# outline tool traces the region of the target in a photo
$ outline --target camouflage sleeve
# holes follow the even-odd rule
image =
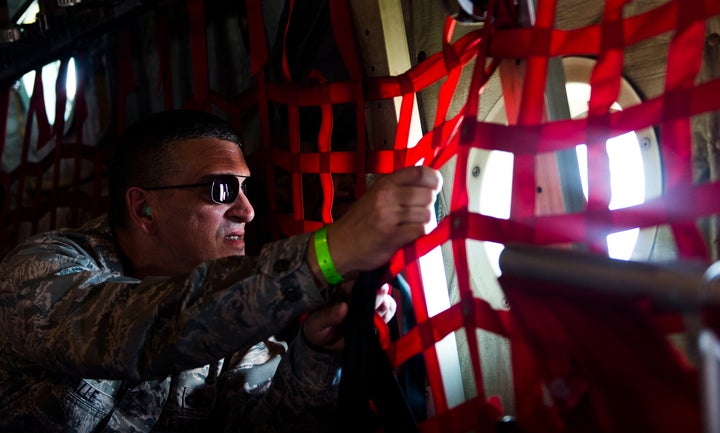
[[[340,374],[341,354],[319,351],[309,347],[300,331],[298,335],[293,341],[287,353],[282,359],[267,391],[259,396],[251,396],[239,389],[230,389],[227,394],[228,420],[225,429],[225,433],[264,433],[297,432],[319,433],[333,431]]]
[[[3,357],[20,365],[42,365],[45,369],[90,377],[132,380],[160,378],[176,372],[200,366],[248,347],[277,332],[292,319],[324,303],[305,260],[309,233],[270,244],[264,248],[259,257],[230,257],[204,263],[188,275],[177,278],[133,280],[103,267],[93,251],[88,251],[70,241],[46,239],[16,253],[3,263],[1,271],[6,279],[0,283],[0,327],[11,331],[0,333],[0,346],[8,351]]]

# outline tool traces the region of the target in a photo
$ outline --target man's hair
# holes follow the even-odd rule
[[[190,110],[173,110],[153,114],[133,124],[122,133],[116,146],[115,153],[110,163],[109,172],[109,222],[112,227],[121,227],[126,226],[128,219],[125,195],[127,189],[134,186],[141,187],[162,186],[170,173],[180,169],[171,154],[173,144],[185,140],[201,138],[213,138],[236,143],[242,152],[242,142],[240,136],[229,123],[210,113]]]

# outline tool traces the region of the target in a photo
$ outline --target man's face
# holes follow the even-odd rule
[[[232,255],[243,255],[245,251],[245,224],[254,218],[254,210],[246,196],[240,191],[236,200],[228,204],[218,204],[211,201],[209,185],[197,187],[151,191],[154,202],[152,208],[153,216],[156,220],[157,234],[156,240],[162,253],[162,267],[170,273],[185,273],[205,261]],[[213,138],[201,138],[175,143],[172,153],[178,169],[165,180],[165,185],[183,185],[209,182],[209,176],[222,174],[249,176],[250,172],[240,149],[234,143]],[[245,178],[239,178],[240,182],[244,182]]]

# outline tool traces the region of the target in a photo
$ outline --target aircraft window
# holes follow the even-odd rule
[[[39,12],[39,5],[37,0],[32,1],[25,10],[16,21],[17,24],[32,24],[36,21],[36,17]]]
[[[653,127],[642,130],[631,132],[609,139],[606,146],[610,164],[611,200],[608,207],[612,210],[636,205],[661,194],[661,168],[657,138]],[[513,160],[513,154],[498,151],[486,152],[478,151],[469,163],[473,167],[480,167],[479,173],[483,173],[481,182],[469,180],[469,192],[473,183],[478,185],[474,196],[480,201],[475,205],[480,213],[500,218],[509,219]],[[586,117],[590,90],[589,79],[595,60],[583,58],[565,58],[563,62],[566,78],[566,88],[571,118]],[[634,229],[610,234],[607,239],[609,257],[620,259],[648,259],[655,239],[655,229]],[[623,80],[617,102],[611,108],[618,111],[641,102],[639,95],[627,81]],[[578,144],[576,150],[580,179],[585,200],[588,194],[587,149],[585,144]],[[495,274],[500,275],[497,260],[503,246],[486,242],[485,248]],[[487,122],[506,123],[502,98],[490,112]]]
[[[653,127],[612,138],[607,143],[611,174],[611,210],[639,204],[661,194],[661,167],[658,142]],[[466,180],[469,211],[504,219],[510,218],[514,156],[511,152],[489,151],[472,148],[469,155]],[[478,328],[475,334],[479,345],[485,394],[500,396],[505,413],[513,414],[515,405],[513,391],[509,342],[506,338]],[[510,307],[496,279],[500,272],[498,260],[504,246],[494,242],[466,240],[472,295],[486,301],[494,309],[502,310]],[[447,347],[437,348],[441,369],[450,407],[477,395],[476,381],[469,366],[471,361],[465,329],[448,335]],[[590,91],[589,80],[595,60],[582,58],[567,58],[563,60],[570,115],[575,118],[586,116]],[[622,259],[645,260],[650,258],[656,238],[656,227],[611,234],[607,239],[609,256]],[[448,241],[441,248],[446,261],[444,270],[435,274],[447,275],[447,286],[424,279],[429,311],[431,302],[429,292],[448,290],[442,299],[432,298],[436,305],[445,306],[458,300],[457,275],[454,271],[452,247]],[[566,177],[574,180],[574,185],[563,184],[562,188],[568,188],[579,195],[582,188],[587,201],[587,164],[586,147],[579,142],[575,152],[566,152],[565,170],[574,170],[574,175]],[[445,179],[443,190],[439,198],[438,214],[441,219],[448,208],[452,192],[455,159],[451,159],[441,170]],[[641,99],[628,82],[623,80],[618,98],[612,109],[619,110],[641,103]],[[483,121],[507,124],[504,103],[501,97]],[[582,198],[578,196],[578,208],[584,208]]]
[[[58,60],[45,65],[42,69],[42,78],[44,99],[44,103],[49,123],[53,124],[55,120],[56,97],[55,88],[61,62],[62,61]],[[64,117],[66,122],[69,120],[71,114],[77,87],[75,64],[73,57],[68,62],[68,68],[66,80],[66,93],[67,97]],[[22,88],[28,99],[32,96],[36,71],[30,71],[23,75],[16,86]]]

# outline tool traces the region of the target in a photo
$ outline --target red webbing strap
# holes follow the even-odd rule
[[[676,31],[670,43],[668,54],[665,90],[687,89],[693,86],[701,68],[705,37],[705,14],[702,1],[678,2]],[[673,121],[666,121],[661,124],[660,134],[663,139],[663,165],[666,185],[670,188],[679,187],[684,183],[691,184],[693,180],[692,139],[691,118],[687,116]],[[698,227],[693,220],[680,224],[671,225],[680,257],[691,258],[707,258],[708,252]],[[687,100],[671,98],[665,102],[665,110],[673,109],[688,113]]]
[[[467,213],[459,213],[458,209],[466,209],[469,201],[466,182],[467,176],[467,170],[470,148],[461,137],[461,144],[458,150],[456,169],[453,186],[452,200],[450,220],[451,226],[451,242],[460,298],[460,304],[466,304],[473,299],[473,293],[470,284],[470,277],[466,237],[468,229],[468,222]],[[463,318],[464,328],[470,330],[466,335],[471,361],[473,376],[477,385],[476,390],[479,398],[483,403],[486,399],[485,388],[479,354],[479,345],[477,339],[477,334],[474,330],[477,317],[473,313],[474,309],[467,308],[463,310]],[[492,429],[494,420],[489,420],[484,412],[486,405],[476,408],[476,413],[480,418],[476,421],[476,426],[482,426],[487,429]],[[478,56],[478,63],[483,56]]]
[[[381,99],[402,95],[403,91],[399,83],[405,79],[406,87],[411,86],[416,92],[441,79],[446,71],[442,55],[438,53],[412,68],[405,75],[411,79],[408,85],[406,79],[398,77],[370,79],[367,84],[370,99]],[[331,164],[334,173],[355,173],[361,179],[365,172],[388,173],[393,170],[396,156],[395,152],[386,150],[367,152],[365,159],[366,134],[358,134],[358,149],[352,162],[354,163],[354,171],[341,163],[336,163],[335,155],[331,156]],[[278,83],[267,83],[267,99],[284,105],[314,106],[319,105],[322,97],[321,86],[308,86],[300,88],[288,84]],[[331,100],[333,104],[353,102],[358,106],[364,106],[362,80],[337,83],[329,83]],[[475,54],[479,33],[474,32],[458,40],[452,47],[461,50],[460,60],[462,65],[470,61]],[[407,157],[414,161],[418,161],[427,155],[421,149],[411,148]],[[365,131],[364,109],[356,110],[358,130]],[[338,45],[343,46],[342,53],[354,52],[354,44],[340,39]],[[443,137],[452,133],[456,120],[443,125],[442,132]],[[331,5],[331,13],[334,18],[336,12],[340,17],[343,8],[337,7],[334,1]],[[315,160],[314,156],[305,153],[299,156],[304,159]],[[333,28],[350,29],[348,25],[333,24]],[[273,155],[283,152],[273,148]],[[259,97],[260,103],[265,103],[264,98]],[[356,184],[364,188],[364,183],[360,182]],[[290,156],[276,156],[285,159]],[[351,65],[347,67],[352,70],[355,66]],[[301,167],[305,167],[305,163],[301,161]],[[308,167],[311,172],[315,169]],[[346,47],[353,47],[352,51]]]
[[[607,211],[611,198],[610,171],[609,157],[606,150],[607,125],[602,122],[607,118],[597,116],[610,112],[612,104],[617,100],[620,90],[624,56],[623,45],[622,10],[627,0],[613,0],[605,3],[601,25],[601,52],[590,78],[591,93],[588,105],[588,113],[589,123],[593,124],[592,131],[600,131],[600,137],[596,133],[585,141],[587,146],[588,176],[588,194],[587,211],[592,212],[597,212]],[[607,254],[608,250],[606,238],[609,232],[598,230],[586,234],[585,240],[589,250],[599,253]]]
[[[444,52],[440,52],[432,55],[422,62],[417,64],[403,74],[408,75],[416,90],[422,90],[446,77],[447,72]],[[387,99],[401,95],[400,83],[395,75],[391,77],[376,77],[367,79],[367,96],[368,100]],[[478,50],[478,45],[481,41],[482,31],[476,30],[465,35],[452,44],[452,49],[459,54],[460,66],[464,66],[476,57]]]
[[[465,182],[469,147],[467,142],[461,137],[458,153],[449,216],[445,219],[450,221],[451,238],[460,292],[461,305],[468,306],[468,302],[473,299],[469,286],[465,239],[460,239],[466,231],[466,213],[458,214],[459,210],[467,208],[468,200]],[[425,352],[427,375],[432,391],[435,419],[439,420],[439,425],[452,425],[447,399],[444,390],[443,379],[435,350]],[[485,81],[482,73],[475,73],[470,86],[470,92],[461,123],[462,136],[466,128],[471,127],[477,112],[481,88]],[[471,362],[477,386],[478,400],[485,403],[483,377],[479,357],[476,333],[471,331],[466,333],[471,355]],[[476,406],[471,424],[491,429],[494,421],[487,416],[486,404]],[[422,339],[440,341],[432,336],[433,328],[426,326],[423,322],[426,318],[416,314]],[[416,306],[421,303],[426,312],[425,299],[417,298],[414,279],[407,278],[413,289],[413,301]],[[484,71],[485,58],[482,48],[476,59],[475,71]],[[486,23],[482,40],[479,47],[485,46],[492,31],[492,24]],[[466,324],[475,318],[470,307],[462,310],[462,322]],[[402,252],[407,256],[409,252],[417,253],[415,246],[406,249]],[[488,8],[491,14],[495,9],[495,2],[491,1]],[[410,269],[417,269],[419,262],[413,261],[410,265]],[[419,272],[412,272],[415,277],[419,277]],[[423,428],[430,428],[425,422]],[[451,55],[446,56],[452,60]],[[467,121],[472,117],[472,122]],[[445,108],[440,107],[441,112]]]
[[[321,111],[321,123],[318,138],[318,145],[320,169],[320,180],[323,196],[321,211],[323,223],[328,224],[333,222],[332,211],[332,207],[334,199],[334,185],[332,175],[331,160],[330,156],[331,152],[331,142],[333,127],[333,114],[328,87],[323,87],[324,91],[324,103],[320,105]],[[317,80],[322,84],[327,84],[327,81],[320,71],[314,70],[310,72],[309,77]]]
[[[255,76],[261,73],[268,60],[267,41],[265,31],[264,17],[262,11],[262,4],[261,0],[246,0],[245,4],[248,18],[249,34],[253,36],[250,39],[250,69],[251,75]]]
[[[443,47],[441,52],[443,56],[444,65],[447,72],[447,78],[440,88],[435,118],[433,125],[434,130],[442,129],[447,124],[447,115],[449,107],[456,90],[462,70],[462,65],[457,53],[451,43],[452,38],[455,29],[456,21],[447,15],[445,22],[442,41]],[[440,133],[433,133],[431,139],[433,159],[444,142]]]
[[[485,300],[474,298],[464,303],[458,303],[432,317],[426,317],[422,320],[418,320],[418,326],[399,338],[388,347],[387,352],[392,364],[397,368],[413,356],[429,348],[434,347],[435,343],[463,326],[465,310],[471,310],[476,320],[473,325],[493,333],[504,336],[509,336],[508,330],[509,316],[508,311],[500,310],[494,310]],[[430,339],[425,333],[430,332]]]
[[[156,46],[158,58],[158,79],[155,93],[159,92],[162,86],[164,105],[165,110],[170,110],[174,107],[173,102],[172,63],[170,50],[166,15],[162,13],[155,14],[156,40]]]
[[[55,139],[55,144],[53,166],[52,187],[50,201],[50,228],[55,228],[57,217],[61,162],[61,150],[64,144],[65,112],[65,107],[67,99],[66,88],[69,58],[61,61],[55,85],[56,102],[55,107],[55,119],[53,127]]]
[[[320,104],[324,96],[320,90],[321,85],[309,85],[300,87],[291,83],[268,83],[267,93],[269,100],[285,105],[294,104],[301,106],[316,106]],[[355,102],[354,85],[350,82],[341,82],[337,83],[328,83],[330,100],[333,104],[350,103]]]
[[[355,48],[349,11],[344,2],[329,2],[333,32],[351,78],[350,82],[330,83],[323,79],[307,86],[300,87],[292,85],[292,78],[287,59],[285,44],[283,39],[282,67],[285,83],[265,83],[266,94],[257,97],[265,105],[269,100],[286,105],[288,112],[289,151],[271,148],[270,158],[272,165],[286,169],[290,173],[293,205],[292,220],[282,215],[277,215],[284,233],[293,234],[317,228],[321,222],[305,220],[302,175],[306,173],[319,173],[323,192],[323,223],[331,222],[333,195],[332,173],[352,173],[356,175],[356,196],[362,194],[365,189],[364,177],[366,172],[365,154],[366,148],[364,101],[361,72]],[[358,130],[358,143],[356,152],[331,152],[332,112],[331,104],[353,102],[356,106],[356,122]],[[318,152],[301,152],[299,110],[300,106],[320,106],[322,118]],[[284,31],[284,39],[287,38],[294,2],[290,1],[288,19]],[[260,15],[260,8],[251,2],[248,6],[248,14]],[[255,65],[268,58],[265,54],[255,60]],[[276,212],[278,206],[273,202],[271,211]],[[262,124],[270,124],[265,119]]]
[[[710,111],[717,110],[720,104],[717,99],[707,97],[720,91],[720,77],[688,89],[676,90],[645,101],[618,112],[608,113],[596,117],[607,118],[591,124],[587,118],[555,121],[538,125],[519,125],[507,126],[498,124],[478,122],[472,128],[467,130],[474,147],[489,150],[499,150],[521,154],[530,154],[575,148],[577,143],[581,143],[587,139],[597,140],[602,137],[619,135],[665,121],[679,119],[685,116],[692,116]],[[663,109],[668,99],[685,98],[688,102],[688,112],[684,113],[673,109],[670,113],[664,113]],[[538,136],[537,148],[525,144],[524,140],[531,136]],[[609,129],[599,129],[594,126],[599,123],[606,125]],[[491,141],[481,139],[485,136],[496,137]]]
[[[546,54],[551,40],[550,36],[554,23],[556,4],[555,0],[548,0],[538,5],[534,30],[533,44],[541,54],[528,56],[517,121],[521,125],[535,125],[541,123],[545,114],[545,100],[546,78],[549,59]],[[510,213],[511,218],[532,219],[536,212],[537,179],[536,172],[536,151],[530,155],[515,155],[513,159],[512,196]],[[537,137],[526,137],[525,145],[533,148],[537,148]]]
[[[444,220],[449,222],[450,236],[460,298],[459,305],[466,306],[461,309],[463,325],[468,344],[472,374],[475,379],[478,404],[475,407],[472,425],[483,430],[493,430],[496,420],[486,403],[487,399],[477,334],[474,329],[479,326],[480,318],[498,317],[495,311],[484,301],[475,299],[471,285],[466,241],[469,228],[469,222],[467,208],[469,200],[466,182],[469,155],[472,144],[470,139],[476,120],[482,90],[493,70],[486,70],[486,53],[497,24],[506,25],[503,2],[489,1],[487,15],[496,17],[496,20],[488,20],[485,24],[481,41],[478,45],[479,52],[476,58],[473,77],[471,81],[468,99],[462,113],[457,155],[450,208],[450,215]],[[475,308],[468,308],[475,302],[482,302],[484,309],[483,314],[478,314]],[[493,62],[491,66],[496,67],[499,63]],[[446,44],[445,53],[450,52]],[[506,334],[497,330],[499,335]]]
[[[285,223],[280,227],[286,235],[292,235],[305,231],[303,230],[298,231],[299,228],[304,228],[305,214],[303,198],[303,177],[302,179],[303,168],[300,157],[301,153],[299,113],[300,101],[288,101],[287,106],[288,131],[289,147],[289,169],[291,185],[292,209],[292,224]],[[294,0],[290,0],[288,7],[288,13],[282,40],[282,70],[284,80],[288,83],[292,83],[292,77],[287,60],[286,43],[294,6]],[[322,94],[317,95],[323,100],[322,99]]]
[[[187,0],[187,4],[190,22],[190,36],[192,60],[193,84],[193,94],[191,99],[184,104],[184,108],[191,108],[203,110],[210,110],[208,98],[209,90],[208,68],[207,45],[207,36],[205,16],[204,0]]]
[[[76,225],[80,223],[79,206],[92,211],[93,216],[99,215],[105,210],[101,199],[103,190],[103,152],[99,147],[86,145],[84,135],[84,128],[88,115],[85,83],[84,79],[88,69],[87,54],[83,53],[77,56],[75,61],[76,67],[77,86],[74,107],[75,137],[74,144],[74,152],[73,199],[74,203],[71,224]],[[93,158],[93,196],[89,201],[81,189],[82,177],[82,160]],[[90,154],[84,157],[83,152]]]
[[[415,164],[412,162],[406,160],[407,149],[410,148],[409,137],[412,120],[412,115],[415,98],[415,92],[412,83],[406,75],[402,75],[398,77],[400,84],[402,97],[395,138],[393,145],[394,154],[393,163],[393,171]]]
[[[26,117],[25,134],[23,138],[23,145],[21,153],[20,164],[11,174],[12,179],[17,181],[17,188],[15,204],[15,210],[12,215],[14,227],[11,236],[11,244],[17,243],[19,237],[20,225],[24,218],[25,211],[28,207],[25,202],[25,183],[27,175],[35,175],[37,180],[37,164],[30,164],[28,161],[30,146],[34,144],[36,148],[40,148],[42,143],[46,141],[50,134],[44,102],[44,96],[42,80],[42,68],[35,70],[35,76],[32,95],[30,99]],[[33,123],[33,119],[37,120],[38,137],[36,143],[31,143],[32,137]]]
[[[356,156],[354,161],[355,185],[355,197],[360,197],[366,190],[365,174],[369,171],[366,165],[368,147],[367,138],[367,128],[365,114],[365,93],[363,85],[363,75],[359,60],[360,56],[357,49],[353,33],[353,23],[347,1],[330,1],[329,6],[332,29],[338,49],[342,57],[350,78],[350,84],[352,88],[353,101],[355,106],[357,139],[356,150]]]
[[[118,133],[124,131],[127,126],[127,97],[132,92],[135,85],[130,38],[130,33],[128,29],[122,29],[118,34],[118,85],[118,114],[117,125]]]
[[[337,161],[333,152],[331,164],[334,173],[355,173],[359,178],[363,178],[365,172],[378,173],[388,173],[392,171],[395,163],[395,152],[390,150],[366,151],[366,134],[358,134],[358,150],[350,161],[354,163],[354,170]],[[321,104],[322,91],[320,86],[309,86],[299,87],[283,83],[267,83],[267,100],[286,105],[297,104],[301,106],[316,106]],[[409,70],[403,75],[409,77],[413,90],[419,91],[440,80],[447,72],[442,53],[437,53]],[[364,106],[364,101],[362,80],[329,84],[332,104],[354,103],[358,106]],[[406,78],[394,77],[381,77],[367,80],[368,99],[384,99],[402,95],[403,91],[399,83]],[[480,32],[476,31],[462,37],[451,46],[459,53],[460,66],[464,66],[476,55]],[[431,146],[432,142],[425,142],[422,148],[415,147],[408,150],[408,158],[413,161],[418,161],[428,154],[424,150],[426,146]],[[453,132],[459,118],[444,123],[440,132],[435,132],[444,138]],[[342,38],[337,41],[343,54],[355,51],[353,41],[345,42]],[[358,131],[366,131],[364,109],[356,110]],[[342,2],[331,2],[331,12],[334,24],[336,12],[342,18]],[[281,150],[273,149],[273,158],[286,159],[290,156],[281,155]],[[311,161],[316,160],[314,156],[304,152],[300,157]],[[333,28],[347,30],[351,28],[349,25],[333,24]],[[259,95],[259,103],[266,104],[266,100]],[[496,66],[488,67],[488,71],[493,71]],[[347,68],[351,70],[355,67],[351,64]],[[307,166],[312,173],[316,169]],[[301,167],[306,167],[305,162],[301,162]],[[364,182],[357,183],[364,188]],[[422,141],[432,137],[425,136]],[[347,31],[340,35],[349,35]]]
[[[287,105],[288,132],[290,161],[290,171],[293,217],[296,221],[300,221],[304,220],[303,182],[300,164],[300,137],[299,108],[297,104]]]
[[[441,339],[436,337],[433,326],[436,322],[428,320],[429,316],[425,294],[425,290],[423,285],[418,261],[416,256],[409,264],[405,270],[406,279],[411,289],[411,298],[413,301],[413,307],[417,323],[423,348],[427,348],[423,352],[428,383],[430,387],[432,399],[436,413],[441,417],[448,412],[448,405],[442,378],[437,351],[435,349],[435,343]]]
[[[278,209],[275,170],[272,163],[267,162],[276,158],[270,156],[272,151],[271,142],[271,131],[269,115],[269,103],[268,89],[264,67],[268,59],[268,49],[261,0],[247,0],[245,4],[247,12],[250,38],[250,72],[256,79],[258,113],[260,120],[262,146],[260,158],[264,162],[265,175],[267,180],[266,184],[268,196],[268,209],[271,220],[269,225],[273,239],[277,239],[281,236],[278,228],[285,225],[278,218]]]
[[[72,182],[73,186],[70,198],[71,202],[71,211],[70,220],[72,225],[77,225],[80,221],[80,209],[88,201],[84,199],[80,186],[82,179],[82,154],[83,138],[81,134],[82,129],[79,129],[76,133],[75,141],[72,147],[73,171],[73,175]],[[78,70],[78,89],[85,84],[80,81],[83,77],[82,72]],[[85,99],[81,98],[82,109],[85,109]],[[76,108],[80,100],[76,100]],[[81,113],[81,116],[85,114],[87,113]]]
[[[36,70],[36,78],[33,90],[33,96],[30,101],[30,106],[28,110],[28,119],[30,116],[30,112],[32,111],[36,121],[36,125],[38,132],[36,147],[38,150],[44,147],[49,141],[52,135],[52,128],[50,125],[47,115],[44,99],[44,87],[42,81],[42,68]],[[39,91],[39,96],[35,98],[35,91]],[[31,122],[29,118],[27,122]],[[26,131],[30,131],[30,129],[26,129]]]
[[[548,390],[557,410],[569,424],[571,431],[590,431],[599,427],[599,431],[628,432],[701,432],[699,384],[697,374],[655,326],[645,300],[593,293],[553,284],[542,284],[504,276],[499,279],[514,310],[512,317],[541,364]],[[518,419],[524,431],[541,432],[532,418]]]
[[[289,30],[290,24],[292,17],[294,6],[294,0],[290,0],[287,4],[288,8],[287,19],[285,23],[285,27],[283,32],[282,47],[281,65],[282,67],[283,77],[286,82],[291,83],[293,82],[292,75],[290,71],[289,66],[287,60],[287,37]]]
[[[420,425],[420,432],[425,433],[460,432],[475,431],[488,432],[501,431],[503,430],[493,428],[486,430],[476,430],[478,425],[476,422],[478,408],[488,408],[488,418],[497,420],[501,418],[503,414],[499,407],[499,403],[497,399],[493,399],[489,402],[484,401],[476,397],[467,400],[443,416],[431,418]]]
[[[497,414],[488,412],[489,406],[485,403],[487,399],[484,383],[477,332],[472,331],[483,318],[487,319],[496,317],[493,311],[486,302],[474,298],[470,282],[469,266],[465,241],[461,240],[456,241],[455,237],[451,234],[454,260],[456,264],[457,279],[460,297],[459,306],[462,306],[462,313],[463,328],[471,331],[466,333],[473,376],[476,380],[477,403],[472,411],[462,418],[471,426],[483,426],[489,430],[494,429],[494,423]],[[455,25],[455,21],[448,17],[446,20],[443,38],[443,51],[445,63],[448,70],[448,77],[440,90],[434,127],[436,129],[444,124],[449,106],[462,70],[459,66],[459,60],[450,42]],[[469,146],[460,146],[458,161],[466,161],[463,168],[456,166],[456,179],[465,179]],[[453,229],[456,233],[461,230],[465,218],[459,219],[454,215]],[[473,306],[477,302],[481,302],[485,308],[484,314],[478,316],[476,310]],[[433,145],[433,156],[436,156],[440,144],[438,134]],[[453,197],[456,193],[457,181],[453,187]],[[464,186],[459,194],[467,193]],[[452,412],[460,412],[457,408]],[[461,199],[467,200],[467,196]]]
[[[492,57],[500,56],[506,58],[523,58],[536,55],[546,55],[551,57],[572,55],[589,56],[597,56],[600,51],[600,25],[596,24],[580,28],[569,30],[562,30],[556,29],[548,30],[550,42],[549,51],[545,51],[545,47],[536,44],[535,38],[538,36],[533,28],[511,29],[498,29],[493,36],[493,43],[489,50],[488,55]],[[673,0],[646,12],[624,19],[623,26],[624,39],[623,46],[627,47],[675,29],[676,21],[677,5]],[[686,11],[695,19],[703,19],[720,13],[720,4],[714,0],[689,0],[688,4],[696,5],[694,9]],[[540,3],[537,7],[543,7],[545,3]]]

